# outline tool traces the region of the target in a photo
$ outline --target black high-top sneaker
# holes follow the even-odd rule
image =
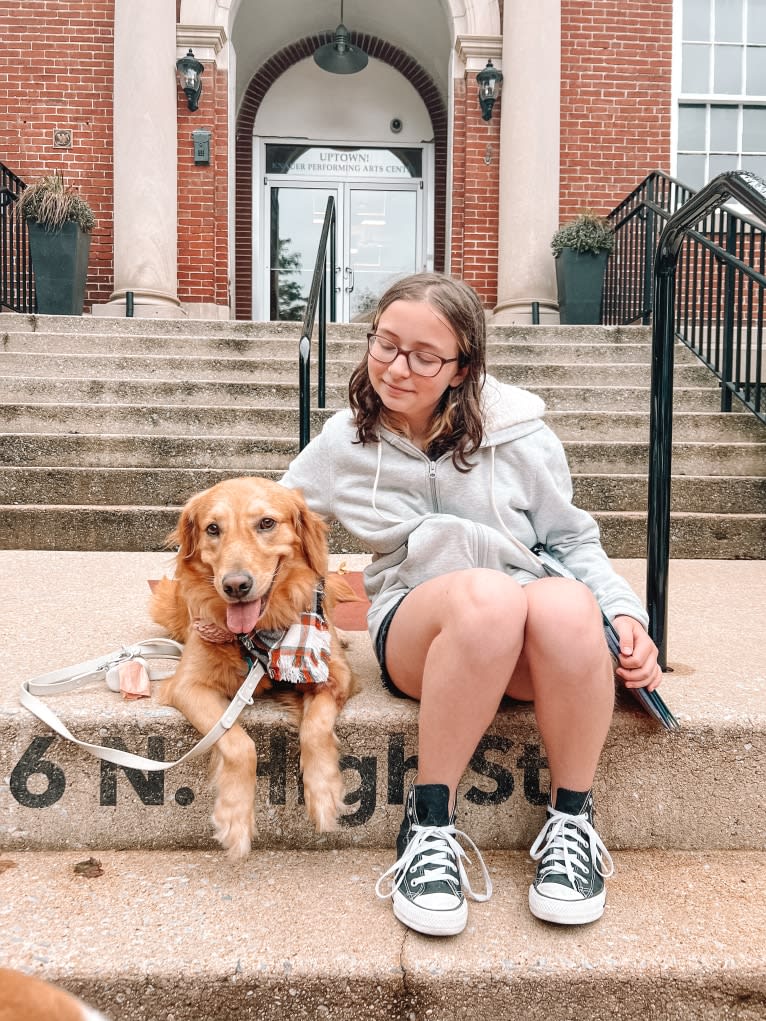
[[[463,889],[475,900],[486,900],[491,894],[491,881],[480,854],[470,838],[456,830],[454,813],[449,814],[449,787],[441,784],[412,785],[408,794],[404,818],[397,841],[397,861],[379,879],[375,892],[381,897],[392,896],[395,917],[411,928],[428,935],[454,935],[464,930],[467,920],[467,906]],[[458,835],[466,839],[477,855],[485,879],[485,893],[477,895],[471,890],[462,861],[467,855],[456,839]],[[383,886],[386,878],[391,878],[391,889],[383,893]]]
[[[529,908],[538,919],[561,924],[585,924],[596,920],[603,914],[606,896],[604,880],[613,874],[614,866],[610,855],[593,826],[593,804],[591,792],[576,792],[559,787],[555,807],[547,806],[547,821],[530,850],[531,857],[538,862],[536,877],[529,890]]]

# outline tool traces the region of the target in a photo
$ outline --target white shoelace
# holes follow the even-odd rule
[[[607,849],[586,815],[570,815],[549,808],[550,816],[530,849],[530,855],[535,862],[545,859],[539,873],[539,879],[543,880],[551,874],[565,875],[571,884],[575,886],[575,869],[581,878],[587,878],[588,872],[586,858],[588,848],[596,871],[604,878],[609,878],[614,872],[613,861]]]
[[[383,899],[392,897],[403,881],[407,870],[416,856],[422,856],[427,866],[422,877],[416,877],[413,883],[424,886],[429,883],[445,881],[455,883],[455,861],[460,882],[467,896],[476,901],[487,901],[492,895],[492,882],[480,851],[468,835],[452,826],[423,826],[413,825],[411,838],[403,855],[379,878],[375,888],[377,896]],[[485,889],[482,893],[473,892],[463,862],[472,863],[465,851],[458,841],[457,836],[468,843],[475,854],[482,873]],[[384,882],[391,878],[390,889],[383,891]]]

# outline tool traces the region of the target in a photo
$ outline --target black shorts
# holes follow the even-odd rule
[[[400,600],[389,610],[383,619],[377,633],[374,645],[374,651],[380,666],[382,683],[385,689],[397,698],[405,698],[409,697],[398,689],[388,673],[385,662],[385,647],[390,626],[394,616],[406,596],[402,596]]]

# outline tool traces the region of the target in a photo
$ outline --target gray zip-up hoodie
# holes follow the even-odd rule
[[[351,411],[338,412],[326,423],[322,431],[294,460],[281,482],[288,487],[301,489],[310,507],[330,521],[335,519],[372,551],[373,559],[364,572],[365,587],[371,602],[367,623],[373,640],[386,613],[405,593],[421,582],[453,570],[481,566],[502,570],[524,584],[544,574],[530,548],[540,541],[593,591],[609,619],[626,613],[647,627],[648,617],[627,582],[614,572],[601,546],[597,524],[588,513],[572,505],[572,482],[561,442],[541,419],[546,407],[534,393],[501,383],[488,375],[481,393],[485,432],[481,447],[469,458],[474,467],[467,473],[456,470],[448,453],[433,461],[403,436],[381,428],[379,443],[359,444]]]

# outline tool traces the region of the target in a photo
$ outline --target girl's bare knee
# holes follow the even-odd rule
[[[527,606],[524,590],[512,579],[498,571],[486,570],[472,570],[463,572],[466,576],[455,604],[456,620],[467,636],[481,636],[482,642],[495,646],[499,642],[506,642],[509,647],[517,645],[523,635],[527,616]]]
[[[528,608],[527,633],[552,631],[559,635],[565,633],[582,637],[590,633],[601,635],[601,612],[595,597],[583,583],[567,579],[544,579],[526,586]]]

